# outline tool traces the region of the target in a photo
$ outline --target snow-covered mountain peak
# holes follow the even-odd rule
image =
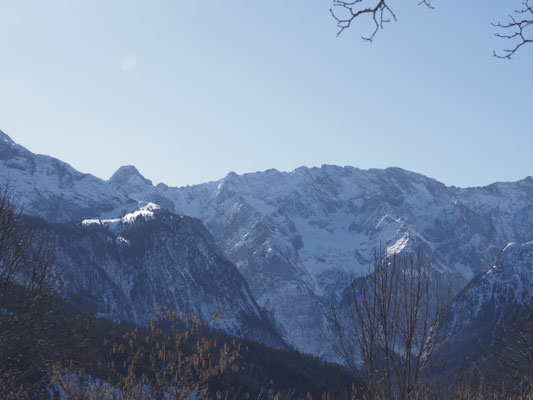
[[[135,166],[131,165],[121,166],[111,177],[108,181],[110,183],[114,186],[123,187],[127,187],[131,188],[133,186],[140,187],[153,186],[152,181],[148,180],[141,174]]]
[[[14,145],[15,143],[9,136],[2,131],[0,129],[0,145],[8,144],[9,145]]]
[[[120,167],[107,182],[121,194],[132,199],[143,199],[140,201],[145,201],[154,203],[172,212],[175,212],[174,204],[165,197],[160,194],[160,191],[164,191],[169,188],[165,185],[160,183],[156,187],[150,180],[145,178],[138,170],[137,168],[131,165]]]
[[[92,225],[107,225],[112,227],[118,224],[131,224],[135,222],[138,218],[142,218],[145,220],[154,219],[154,213],[158,210],[160,210],[160,206],[156,204],[152,203],[148,203],[138,209],[123,216],[119,218],[107,219],[86,219],[81,222],[83,226]]]
[[[15,143],[9,136],[2,132],[0,136],[0,177],[8,182],[11,190],[19,205],[26,213],[43,217],[51,221],[69,221],[98,216],[124,207],[129,201],[126,197],[120,194],[110,185],[106,182],[89,174],[80,173],[65,162],[52,157],[33,153],[22,146]]]
[[[213,234],[218,244],[238,267],[248,281],[259,304],[273,314],[288,342],[302,350],[321,354],[323,343],[314,339],[326,331],[328,303],[342,294],[349,277],[365,272],[372,263],[374,248],[382,244],[390,254],[423,249],[432,265],[457,292],[471,279],[493,263],[501,248],[510,241],[524,242],[533,238],[530,227],[533,222],[533,180],[496,184],[484,187],[466,189],[451,187],[426,176],[399,168],[375,169],[361,169],[349,166],[323,165],[319,167],[300,167],[291,172],[272,170],[241,174],[230,172],[220,180],[198,185],[174,188],[163,185],[152,186],[144,183],[130,188],[114,186],[123,194],[138,201],[150,201],[175,212],[200,218]]]

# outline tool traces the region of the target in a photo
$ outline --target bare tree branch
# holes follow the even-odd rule
[[[350,1],[340,0],[333,0],[333,7],[343,10],[339,13],[335,12],[333,8],[330,9],[331,14],[336,21],[339,29],[337,36],[343,33],[345,29],[349,28],[356,19],[365,15],[369,15],[371,17],[374,24],[374,31],[368,36],[362,36],[363,41],[372,42],[379,29],[383,29],[384,24],[391,22],[391,20],[397,21],[396,14],[391,8],[386,0],[378,0],[375,5],[366,7],[362,5],[363,0],[354,0]],[[431,0],[422,0],[417,4],[424,5],[432,9],[434,8],[431,3]],[[346,16],[340,16],[343,12]]]
[[[517,304],[518,307],[510,312],[509,321],[500,329],[491,346],[488,353],[480,364],[480,370],[490,384],[490,390],[495,393],[505,388],[506,394],[514,396],[513,398],[525,398],[533,393],[533,300],[525,304]]]
[[[443,300],[438,282],[432,282],[430,275],[431,271],[429,265],[423,262],[421,254],[389,255],[382,248],[376,251],[373,271],[367,276],[352,281],[348,292],[339,309],[334,311],[333,315],[338,344],[335,349],[344,360],[356,379],[361,381],[363,388],[363,398],[368,400],[383,399],[400,399],[425,398],[421,395],[431,389],[431,378],[430,365],[442,326],[450,310],[449,294]]]
[[[494,52],[495,57],[503,59],[511,59],[518,50],[524,45],[528,43],[532,43],[533,39],[526,37],[526,30],[533,25],[533,6],[529,5],[529,0],[525,0],[523,3],[523,8],[515,10],[514,15],[509,15],[509,21],[506,23],[492,23],[493,26],[500,28],[503,33],[497,32],[495,36],[506,39],[511,40],[516,43],[513,48],[505,49],[500,53]]]
[[[369,6],[369,0],[332,0],[334,6],[329,10],[335,20],[339,29],[337,36],[341,35],[346,29],[350,28],[355,21],[369,15],[374,26],[373,31],[368,35],[360,37],[365,41],[372,42],[380,29],[383,29],[385,24],[392,21],[397,22],[396,12],[390,6],[390,0],[373,0]],[[516,9],[513,14],[509,15],[509,20],[503,23],[499,21],[491,24],[500,30],[494,36],[512,41],[513,46],[498,52],[494,51],[493,55],[498,58],[503,59],[511,59],[520,48],[525,45],[533,42],[533,35],[531,35],[533,23],[533,5],[531,5],[530,0],[524,0],[522,9]],[[420,0],[417,5],[423,5],[431,9],[435,9],[431,0]]]

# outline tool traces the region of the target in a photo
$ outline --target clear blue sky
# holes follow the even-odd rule
[[[363,22],[337,39],[334,21],[329,14],[330,0],[206,0],[202,1],[160,0],[90,0],[0,1],[0,129],[34,152],[54,155],[80,170],[106,179],[121,165],[134,163],[147,178],[172,185],[194,184],[219,178],[232,170],[240,173],[275,168],[282,170],[325,164],[352,165],[362,168],[400,166],[458,186],[477,186],[500,180],[517,180],[533,174],[533,46],[526,47],[511,62],[492,58],[492,52],[509,44],[494,37],[490,22],[503,18],[521,2],[512,0],[435,0],[436,11],[417,6],[417,0],[393,0],[399,21],[379,33],[374,44],[363,43],[358,37],[370,29]]]

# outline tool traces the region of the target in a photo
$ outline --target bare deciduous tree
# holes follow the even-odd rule
[[[484,381],[490,383],[488,388],[491,392],[516,397],[533,396],[533,300],[513,312],[509,320],[498,332],[485,358],[478,369]]]
[[[449,301],[440,302],[439,285],[431,282],[429,266],[423,262],[420,255],[387,255],[384,251],[378,250],[375,255],[374,269],[368,277],[352,280],[344,314],[334,309],[334,317],[339,344],[336,349],[354,375],[362,381],[364,386],[364,399],[409,399],[418,397],[427,387],[430,371],[430,362],[443,323],[449,311]]]
[[[46,364],[43,337],[49,327],[47,322],[55,310],[51,305],[56,299],[56,282],[53,275],[52,251],[46,240],[42,239],[26,226],[23,217],[12,200],[8,188],[1,188],[0,193],[0,397],[7,398],[21,396],[22,391],[31,392],[28,386],[38,387],[40,374]]]

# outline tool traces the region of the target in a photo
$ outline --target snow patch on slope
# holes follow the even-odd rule
[[[82,225],[86,226],[91,225],[108,225],[112,226],[120,223],[125,224],[131,224],[135,222],[140,217],[146,220],[154,218],[154,211],[160,210],[160,206],[153,203],[149,203],[137,210],[127,214],[120,218],[108,219],[88,219],[81,221]]]

